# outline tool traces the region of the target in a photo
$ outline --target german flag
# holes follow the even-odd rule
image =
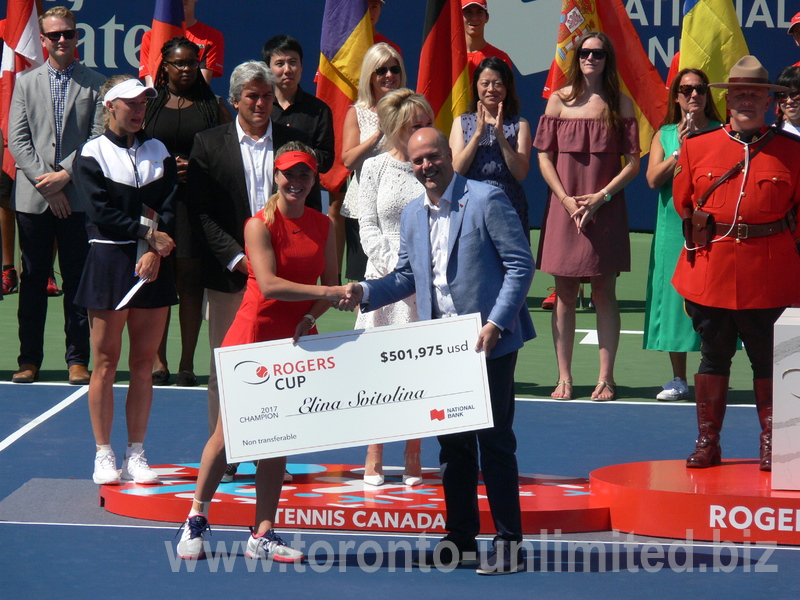
[[[427,5],[422,48],[420,62],[417,91],[425,96],[434,110],[436,127],[448,135],[454,119],[468,110],[470,87],[462,9],[460,0],[428,0]]]
[[[155,5],[151,30],[149,36],[148,71],[154,82],[161,63],[161,47],[172,38],[184,36],[184,19],[183,0],[156,0]]]
[[[326,0],[320,44],[321,52],[317,80],[317,97],[327,103],[333,114],[336,159],[332,168],[326,173],[320,176],[321,183],[327,189],[336,193],[341,187],[349,173],[341,161],[343,127],[346,114],[349,108],[357,99],[359,78],[364,55],[373,42],[373,32],[368,10],[368,0]]]
[[[640,143],[642,154],[648,153],[652,138],[663,120],[667,107],[667,91],[663,81],[648,57],[621,0],[564,0],[562,8],[555,58],[550,69],[543,93],[545,99],[565,84],[568,58],[582,35],[590,31],[602,31],[610,38],[617,56],[617,65],[621,91],[633,99],[639,127]]]

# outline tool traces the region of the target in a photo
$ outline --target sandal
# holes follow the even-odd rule
[[[571,379],[567,380],[562,380],[558,381],[555,390],[551,394],[551,398],[558,400],[572,400],[572,390],[573,388]],[[560,394],[558,394],[559,388],[563,388],[563,392]]]
[[[591,400],[597,402],[613,401],[616,400],[616,385],[614,382],[598,381],[597,385],[592,395]],[[601,394],[607,390],[611,397],[601,397]]]

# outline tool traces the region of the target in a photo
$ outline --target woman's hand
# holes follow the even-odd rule
[[[494,126],[494,130],[495,136],[498,140],[505,139],[504,131],[503,126],[504,121],[503,112],[503,102],[498,103],[498,109],[496,118]]]
[[[580,209],[571,215],[577,227],[580,231],[584,231],[590,220],[591,221],[596,213],[605,203],[605,193],[602,191],[592,194],[576,196],[573,198]]]
[[[152,230],[152,235],[149,236],[148,242],[150,245],[160,256],[165,257],[169,255],[175,246],[173,239],[166,233]]]
[[[148,252],[145,252],[141,259],[137,262],[135,270],[135,275],[148,282],[156,280],[158,276],[160,268],[161,256],[153,250],[149,250]]]
[[[189,162],[186,158],[180,156],[176,156],[175,159],[177,169],[178,181],[181,183],[186,183],[187,179],[188,166]]]
[[[476,112],[477,118],[476,130],[475,135],[479,141],[483,136],[485,131],[486,121],[486,115],[487,111],[485,107],[480,103],[478,103]]]
[[[292,340],[293,344],[296,344],[300,337],[307,335],[310,331],[313,326],[310,320],[304,317],[300,321],[296,327]]]

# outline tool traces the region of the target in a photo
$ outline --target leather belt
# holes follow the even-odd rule
[[[790,227],[789,217],[785,216],[782,219],[768,223],[752,224],[740,223],[734,224],[716,223],[715,235],[740,239],[745,239],[763,237],[774,235],[782,232]],[[722,232],[729,232],[727,234]]]

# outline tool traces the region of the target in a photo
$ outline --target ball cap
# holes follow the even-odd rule
[[[790,22],[790,25],[787,31],[787,34],[792,35],[792,31],[795,26],[799,23],[800,23],[800,12],[795,14],[792,18]]]
[[[771,91],[788,91],[788,88],[770,83],[768,72],[756,57],[751,55],[746,55],[731,67],[727,83],[711,83],[709,87],[718,88],[729,88],[746,86],[766,88]]]
[[[132,78],[121,82],[108,90],[104,97],[104,103],[119,99],[132,99],[137,97],[144,93],[147,98],[155,98],[158,94],[154,88],[149,86],[144,86],[138,79]]]
[[[462,0],[461,5],[462,3],[462,9],[467,7],[471,5],[476,5],[482,8],[488,12],[488,9],[486,0]]]
[[[317,163],[313,156],[305,152],[297,151],[288,151],[280,155],[275,162],[275,170],[287,170],[299,164],[303,164],[309,167],[313,172],[317,173]]]

